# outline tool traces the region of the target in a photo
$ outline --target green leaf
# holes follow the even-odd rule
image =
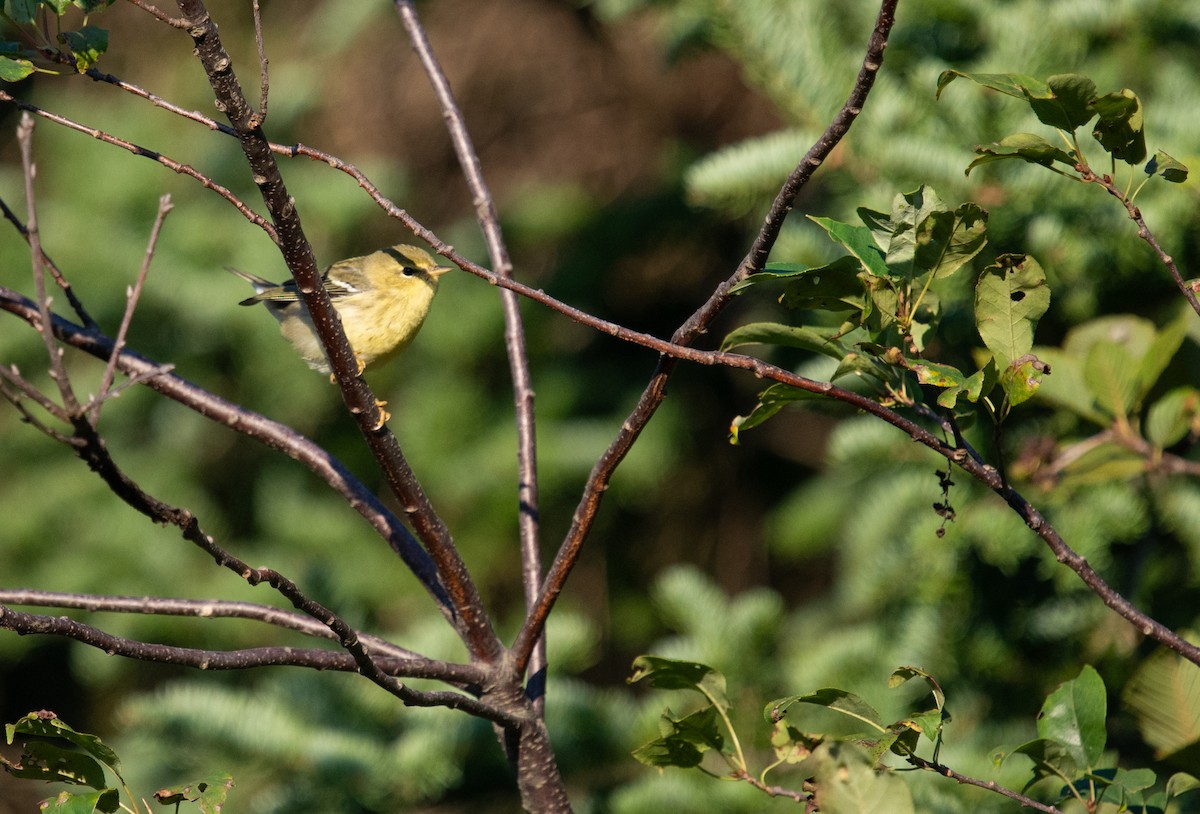
[[[919,678],[927,684],[935,702],[936,708],[940,710],[944,709],[946,698],[943,690],[935,678],[923,669],[912,666],[905,666],[896,669],[889,678],[888,687],[894,689],[915,678]]]
[[[1000,752],[993,756],[994,763],[1003,764],[1010,756],[1019,754],[1029,758],[1034,764],[1034,776],[1026,786],[1028,788],[1038,781],[1047,777],[1057,777],[1061,775],[1071,777],[1076,775],[1078,765],[1073,757],[1072,752],[1068,746],[1056,740],[1045,738],[1039,738],[1016,747],[1010,754]]]
[[[1093,130],[1093,136],[1114,158],[1136,165],[1145,159],[1147,152],[1145,143],[1143,114],[1140,100],[1134,92],[1127,88],[1098,98],[1092,102],[1092,107],[1099,115],[1099,120]]]
[[[685,689],[700,692],[713,704],[726,711],[729,705],[726,696],[726,681],[721,673],[706,665],[698,663],[668,659],[647,655],[643,655],[636,658],[633,664],[634,672],[627,682],[631,684],[647,679],[653,688],[672,690]]]
[[[1095,114],[1089,105],[1096,93],[1096,84],[1086,76],[1074,74],[1061,74],[1049,77],[1044,88],[1024,87],[1025,95],[1038,119],[1046,124],[1067,132],[1072,132],[1092,119]]]
[[[220,814],[229,792],[233,785],[233,779],[228,773],[212,775],[203,779],[186,784],[161,789],[154,793],[155,801],[162,805],[177,805],[183,802],[196,802],[202,814]]]
[[[1147,439],[1159,449],[1169,447],[1181,440],[1191,432],[1200,434],[1200,389],[1188,386],[1180,386],[1169,391],[1149,408],[1145,424],[1145,434]]]
[[[728,334],[721,343],[720,350],[728,351],[738,347],[754,344],[764,344],[794,347],[819,353],[838,359],[843,358],[848,351],[840,341],[818,330],[775,323],[766,322],[762,323],[752,323],[738,328]]]
[[[749,275],[730,288],[729,294],[738,294],[747,289],[758,285],[778,283],[805,274],[810,271],[812,267],[803,264],[779,262],[771,262],[766,265],[763,272]]]
[[[968,377],[953,366],[919,360],[911,360],[901,357],[900,362],[902,366],[916,374],[920,383],[947,389],[937,399],[938,404],[949,409],[955,408],[959,395],[964,395],[972,402],[978,401],[984,381],[984,371],[978,371]]]
[[[11,82],[19,81],[34,73],[35,69],[33,65],[29,60],[23,59],[15,59],[7,57],[0,57],[0,81]]]
[[[952,212],[929,187],[923,185],[913,192],[896,196],[890,217],[861,208],[857,211],[870,230],[876,243],[885,248],[888,272],[891,276],[912,280],[931,272],[940,277],[947,277],[976,255],[986,243],[986,213],[975,204],[967,203]]]
[[[999,143],[977,146],[974,150],[980,157],[971,162],[964,172],[968,175],[974,168],[991,162],[1010,159],[1016,159],[1044,166],[1050,166],[1056,161],[1073,168],[1077,162],[1073,155],[1052,144],[1036,134],[1018,133],[1004,137]]]
[[[1200,790],[1200,780],[1192,775],[1185,772],[1178,772],[1169,778],[1166,785],[1166,794],[1168,798],[1173,798],[1193,791]]]
[[[947,70],[940,75],[937,84],[937,98],[940,98],[941,93],[950,83],[960,76],[983,86],[1017,98],[1025,98],[1025,87],[1045,87],[1044,83],[1030,76],[1018,74],[981,74],[968,73],[952,70]]]
[[[1089,665],[1085,665],[1077,678],[1064,683],[1048,696],[1038,717],[1038,733],[1041,738],[1061,742],[1070,753],[1078,768],[1095,768],[1102,757],[1106,739],[1107,696],[1104,684],[1098,673]]]
[[[1025,354],[1015,360],[999,374],[999,382],[1007,397],[1007,402],[1010,407],[1019,405],[1033,397],[1040,387],[1044,375],[1050,374],[1052,368],[1034,354]]]
[[[982,272],[976,285],[975,308],[977,328],[985,344],[997,359],[997,367],[1003,369],[1032,349],[1033,332],[1037,322],[1050,306],[1050,292],[1046,284],[1044,272],[1036,261],[1025,255],[1004,254]]]
[[[29,713],[15,723],[6,725],[7,742],[12,743],[15,735],[20,734],[67,740],[83,749],[89,754],[115,771],[119,773],[120,762],[115,752],[94,735],[77,732],[51,712]]]
[[[885,727],[877,711],[861,697],[838,688],[824,688],[811,693],[780,698],[768,703],[764,709],[764,718],[771,723],[775,723],[784,718],[789,708],[798,703],[810,704],[824,707],[869,724],[875,729],[882,732]]]
[[[866,227],[847,224],[824,217],[808,216],[810,220],[825,229],[831,239],[843,246],[853,256],[858,259],[870,274],[883,276],[888,273],[883,253],[875,241],[870,229]]]
[[[96,789],[103,789],[106,785],[105,773],[100,764],[88,755],[44,741],[32,741],[24,744],[18,767],[9,764],[5,767],[13,776],[25,779],[36,779],[48,782],[60,782],[86,786]]]
[[[1154,748],[1156,757],[1162,759],[1200,741],[1200,668],[1169,651],[1162,650],[1151,655],[1135,673],[1125,691],[1123,701],[1134,712],[1138,728],[1147,744]]]
[[[1112,442],[1098,444],[1089,448],[1081,455],[1070,462],[1062,472],[1063,478],[1061,485],[1064,490],[1074,489],[1084,485],[1128,480],[1144,474],[1147,464],[1145,458],[1140,454],[1119,443]]]
[[[68,46],[74,57],[77,71],[82,73],[95,64],[106,51],[108,46],[108,31],[94,26],[85,26],[77,31],[67,31],[59,34],[59,41]]]
[[[775,415],[786,405],[796,401],[815,400],[825,398],[822,395],[781,383],[775,383],[759,394],[759,402],[748,415],[735,417],[730,425],[730,440],[733,445],[739,443],[740,432],[758,426]]]
[[[1094,114],[1088,106],[1096,92],[1096,85],[1087,77],[1075,74],[1063,74],[1052,76],[1045,82],[1030,76],[1018,74],[973,74],[954,71],[945,71],[939,77],[937,94],[939,98],[942,91],[954,79],[961,76],[989,88],[1014,97],[1025,99],[1039,120],[1048,125],[1070,133],[1090,120]]]
[[[39,805],[39,810],[51,814],[92,814],[96,811],[105,812],[115,812],[119,806],[119,795],[115,789],[104,789],[106,790],[81,793],[60,792],[56,797],[41,801]]]
[[[1189,171],[1186,166],[1160,149],[1147,163],[1145,169],[1146,174],[1151,175],[1158,174],[1168,181],[1174,183],[1181,183],[1187,180]]]
[[[699,765],[706,751],[722,749],[724,741],[720,731],[720,721],[716,708],[712,706],[707,706],[702,709],[679,718],[673,717],[669,710],[663,713],[659,722],[661,737],[639,747],[631,754],[641,763],[656,767],[674,766],[680,768],[689,768]]]
[[[951,216],[949,210],[932,189],[923,185],[913,192],[895,196],[889,221],[893,229],[886,244],[886,261],[889,275],[906,279],[918,277],[924,270],[918,261],[918,249],[923,245],[928,245],[931,241],[930,235],[938,220],[946,221]]]
[[[114,0],[71,0],[75,5],[86,13],[90,13],[94,11],[109,7],[116,1]]]
[[[813,748],[819,741],[814,739],[782,720],[775,724],[770,740],[776,759],[786,764],[796,764],[808,758]]]
[[[896,320],[899,306],[899,295],[895,284],[890,278],[881,276],[867,275],[864,280],[873,309],[865,322],[868,327],[875,331],[881,331],[890,325]]]
[[[789,309],[809,309],[831,311],[862,310],[864,306],[864,287],[859,275],[863,266],[855,257],[844,256],[826,265],[808,269],[787,283],[779,302]]]

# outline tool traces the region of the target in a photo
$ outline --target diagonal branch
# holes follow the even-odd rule
[[[515,414],[518,443],[518,520],[524,592],[527,610],[533,610],[542,578],[539,537],[539,521],[534,393],[518,296],[513,290],[501,289],[501,299],[505,320],[505,340],[514,392]],[[395,0],[394,5],[424,68],[443,112],[456,154],[475,203],[476,216],[487,245],[492,266],[499,278],[512,279],[512,265],[502,234],[492,195],[484,179],[480,162],[447,78],[434,53],[411,0]],[[544,636],[534,654],[528,670],[538,684],[529,688],[530,697],[544,699],[546,658]]]
[[[345,499],[387,542],[435,600],[448,620],[454,617],[449,597],[439,581],[433,561],[384,503],[332,455],[309,439],[288,427],[219,397],[182,378],[164,371],[162,366],[131,351],[126,350],[116,354],[121,372],[135,379],[143,379],[146,386],[210,419],[282,452],[303,464]],[[114,356],[112,340],[100,333],[87,330],[56,315],[51,315],[51,325],[55,336],[63,342],[102,360]],[[10,289],[0,287],[0,309],[9,311],[36,328],[42,324],[40,312],[34,303]]]
[[[280,250],[297,284],[347,405],[393,492],[401,502],[416,532],[435,563],[440,580],[450,598],[456,630],[475,660],[491,663],[501,659],[504,648],[491,625],[480,596],[443,520],[437,514],[406,460],[393,434],[384,427],[378,401],[363,378],[334,308],[321,284],[312,249],[304,234],[293,198],[289,195],[262,129],[252,127],[252,114],[214,24],[201,0],[176,0],[189,23],[188,32],[196,46],[195,51],[215,93],[217,105],[234,127],[251,171],[278,232]]]
[[[79,404],[62,361],[62,350],[57,346],[52,332],[49,328],[51,299],[46,288],[44,254],[41,243],[36,210],[34,179],[36,174],[36,168],[32,156],[32,136],[36,120],[26,112],[22,114],[17,130],[17,138],[21,154],[26,201],[26,233],[31,255],[36,299],[40,325],[39,331],[46,349],[49,367],[49,374],[57,386],[64,411],[69,415],[78,414]]]
[[[34,114],[68,128],[88,135],[105,143],[122,148],[135,155],[150,159],[180,174],[193,178],[206,188],[215,192],[235,207],[247,220],[263,229],[273,242],[278,242],[274,227],[258,214],[227,188],[217,183],[189,165],[175,160],[165,155],[112,135],[96,128],[87,126],[17,99],[4,91],[0,90],[0,101],[8,102],[20,110]]]
[[[785,181],[748,253],[732,276],[718,286],[708,300],[673,335],[672,344],[685,347],[706,331],[709,324],[730,300],[732,287],[747,275],[762,269],[798,193],[845,135],[862,110],[882,63],[898,0],[883,0],[861,69],[848,99],[829,126]],[[530,657],[534,644],[542,634],[548,616],[578,558],[596,517],[603,496],[614,472],[665,398],[667,384],[675,365],[673,357],[662,356],[646,389],[614,439],[593,468],[567,534],[559,549],[541,589],[538,604],[528,616],[513,646],[519,666],[523,667]]]
[[[67,281],[55,263],[42,250],[41,257],[45,268],[49,271],[55,282],[64,292],[73,310],[85,328],[99,330],[99,324],[91,317],[75,294],[73,288]],[[26,242],[30,242],[30,236],[27,228],[2,199],[0,199],[0,212],[17,230]]]
[[[173,207],[169,194],[165,194],[160,198],[158,211],[151,233],[141,268],[134,284],[128,291],[126,308],[114,344],[114,352],[107,362],[100,386],[96,395],[90,401],[86,409],[90,412],[93,428],[97,425],[101,408],[105,400],[111,395],[116,368],[117,356],[124,347],[129,327],[146,280],[162,226],[167,215]]]
[[[1123,204],[1130,218],[1138,226],[1137,236],[1147,243],[1170,273],[1181,293],[1195,312],[1200,315],[1200,299],[1196,296],[1200,289],[1200,280],[1195,280],[1190,283],[1183,278],[1171,256],[1167,254],[1147,225],[1140,210],[1126,194],[1123,190],[1116,186],[1108,175],[1097,175],[1089,168],[1085,166],[1081,171],[1081,176],[1084,181],[1098,184]]]

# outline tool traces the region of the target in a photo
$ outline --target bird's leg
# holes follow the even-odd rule
[[[380,417],[378,422],[373,428],[373,430],[377,431],[383,427],[390,419],[391,415],[385,408],[388,402],[384,400],[376,399],[375,403],[380,412]]]

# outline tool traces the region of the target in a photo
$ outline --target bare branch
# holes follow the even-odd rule
[[[322,163],[353,178],[369,197],[390,217],[397,220],[417,237],[432,245],[442,248],[445,255],[450,249],[439,241],[434,233],[415,220],[410,214],[382,193],[377,186],[357,167],[331,154],[300,143],[289,145],[267,141],[268,146],[272,153],[292,158],[300,156]],[[198,111],[188,110],[172,103],[132,83],[92,68],[85,73],[90,79],[114,86],[145,100],[156,106],[216,131],[237,139],[237,131],[229,125],[217,121]]]
[[[35,124],[34,119],[27,113],[23,113],[17,129],[17,138],[21,150],[27,209],[27,233],[31,254],[36,296],[40,318],[40,330],[47,352],[50,375],[57,385],[64,409],[71,415],[77,414],[79,406],[62,361],[62,350],[58,345],[50,328],[50,300],[45,283],[45,268],[36,216],[35,185],[36,167],[32,159],[32,135]]]
[[[42,259],[45,266],[50,272],[56,283],[64,292],[75,313],[85,327],[91,329],[99,329],[98,324],[85,309],[82,303],[75,295],[73,289],[54,262],[42,250]],[[0,197],[0,211],[3,215],[17,230],[25,240],[29,243],[29,235],[26,227]]]
[[[114,351],[107,364],[96,396],[91,399],[87,407],[93,427],[98,423],[100,410],[105,400],[111,395],[117,359],[124,347],[129,327],[148,273],[161,229],[167,215],[173,207],[168,193],[160,197],[158,209],[141,268],[134,284],[127,292],[127,303],[114,345]]]
[[[1047,805],[1000,785],[994,781],[985,781],[962,774],[948,767],[934,761],[929,761],[914,755],[908,755],[907,759],[910,764],[919,768],[929,770],[956,781],[961,784],[973,786],[995,792],[1017,802],[1023,807],[1032,809],[1049,814],[1063,814],[1062,810],[1052,805]]]
[[[192,667],[204,670],[241,670],[259,667],[286,665],[347,672],[361,672],[361,663],[348,653],[321,649],[285,647],[264,647],[227,651],[216,651],[142,642],[113,635],[92,626],[66,618],[19,612],[0,605],[0,627],[22,634],[37,634],[62,636],[102,650],[107,653],[145,661]],[[448,677],[440,671],[438,663],[423,659],[410,660],[386,656],[378,659],[381,681],[401,689],[397,693],[408,706],[442,706],[460,710],[500,725],[511,726],[516,723],[511,716],[474,697],[458,692],[422,692],[404,686],[396,680],[396,676],[442,680]]]
[[[542,578],[539,525],[539,498],[536,444],[535,400],[518,295],[510,290],[501,288],[501,299],[505,320],[505,340],[514,392],[518,467],[518,517],[523,583],[527,610],[531,612],[536,602]],[[447,78],[438,61],[413,5],[409,0],[395,0],[394,5],[425,71],[442,110],[459,163],[475,203],[476,217],[484,236],[493,269],[500,278],[512,279],[512,265],[503,237],[493,198],[483,176],[482,167]],[[537,701],[539,712],[544,701],[546,658],[544,636],[536,648],[528,669],[538,686],[530,686],[530,693]]]
[[[337,641],[337,635],[321,622],[306,615],[256,603],[206,599],[202,600],[143,596],[109,596],[17,589],[0,590],[0,604],[78,609],[87,611],[187,617],[203,619],[230,618],[251,620],[279,628],[299,632],[313,637]],[[475,666],[436,662],[412,651],[399,647],[380,637],[361,633],[360,639],[376,654],[396,659],[422,661],[439,666],[438,677],[450,674],[456,683],[471,684],[483,680],[482,672]]]
[[[255,32],[255,37],[260,67],[260,99],[259,110],[251,115],[250,122],[251,129],[258,129],[266,122],[268,110],[269,76],[268,67],[268,60],[266,56],[262,25],[262,18],[259,0],[253,0],[252,7]]]
[[[182,29],[187,27],[187,21],[181,18],[175,18],[170,16],[153,5],[143,0],[127,0],[133,5],[149,13],[161,21],[173,27]]]
[[[187,164],[177,161],[157,152],[111,135],[101,130],[84,125],[17,99],[4,91],[0,91],[0,101],[9,102],[19,109],[36,115],[109,144],[122,148],[135,155],[150,159],[180,174],[193,178],[206,188],[215,192],[235,207],[247,220],[264,230],[273,242],[278,242],[275,228],[229,190]]]
[[[454,612],[431,559],[390,510],[338,460],[312,441],[288,427],[221,398],[175,375],[164,372],[168,368],[127,350],[118,354],[118,369],[133,380],[143,380],[147,386],[210,419],[283,452],[306,466],[345,499],[388,543],[436,601],[447,619],[453,619]],[[50,315],[54,334],[63,342],[103,360],[113,357],[113,340],[97,332],[86,330],[55,315]],[[41,315],[35,304],[11,289],[0,287],[0,309],[9,311],[36,328],[41,324]]]
[[[772,206],[749,252],[731,277],[719,285],[710,297],[672,336],[672,345],[687,346],[707,330],[708,325],[730,300],[732,287],[747,275],[762,269],[798,193],[845,135],[862,110],[882,63],[898,0],[883,0],[855,85],[846,102],[825,131],[785,181]],[[553,606],[578,558],[585,540],[592,527],[602,499],[614,472],[665,398],[666,386],[675,364],[671,356],[664,355],[637,404],[608,448],[594,466],[568,532],[561,545],[542,587],[538,604],[528,617],[513,647],[519,665],[525,664]]]
[[[30,398],[54,417],[69,425],[71,417],[67,411],[22,376],[14,364],[7,368],[0,366],[0,379],[4,385],[4,395],[22,414],[25,421],[51,437],[61,441],[70,436],[64,436],[47,427],[33,417],[24,406],[21,398]]]
[[[1200,315],[1200,300],[1197,296],[1197,292],[1200,288],[1200,280],[1189,283],[1183,278],[1171,256],[1166,253],[1147,225],[1140,210],[1112,180],[1108,175],[1097,175],[1088,167],[1084,166],[1080,169],[1081,177],[1085,182],[1097,183],[1120,201],[1126,209],[1129,216],[1136,224],[1138,237],[1149,245],[1169,272],[1180,291],[1195,312]]]
[[[478,592],[443,520],[437,514],[406,460],[393,434],[383,426],[379,403],[364,379],[338,318],[323,287],[310,246],[304,234],[296,207],[284,184],[269,145],[260,129],[250,128],[251,112],[216,28],[201,0],[176,0],[190,24],[188,29],[219,105],[236,131],[255,181],[278,229],[280,250],[291,271],[323,345],[349,411],[354,416],[392,491],[401,502],[416,532],[432,558],[455,611],[454,626],[474,659],[492,663],[502,658],[504,648],[495,633]]]

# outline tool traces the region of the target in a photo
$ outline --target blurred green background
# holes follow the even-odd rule
[[[630,758],[669,699],[625,686],[631,659],[641,652],[706,661],[729,676],[739,724],[766,744],[759,711],[767,699],[824,686],[844,686],[891,710],[885,678],[899,664],[919,664],[943,681],[955,716],[942,757],[963,772],[991,778],[991,748],[1028,741],[1043,695],[1089,660],[1110,687],[1114,747],[1142,766],[1153,758],[1118,694],[1148,647],[1065,571],[1006,507],[960,478],[952,497],[960,518],[938,539],[936,459],[893,430],[834,407],[793,408],[729,446],[728,422],[753,406],[761,382],[731,371],[680,367],[666,403],[617,474],[587,549],[550,626],[549,726],[578,811],[759,811],[786,805],[736,785],[641,767]],[[877,9],[870,2],[440,0],[418,6],[474,136],[520,279],[573,305],[638,330],[666,336],[735,268],[778,185],[849,93]],[[1103,91],[1131,86],[1146,104],[1148,145],[1200,166],[1200,9],[1164,1],[979,3],[917,0],[903,3],[878,85],[857,125],[802,195],[772,259],[813,263],[832,258],[833,246],[801,214],[851,220],[856,206],[886,210],[895,194],[928,182],[950,204],[973,199],[991,211],[989,253],[1028,250],[1046,267],[1054,297],[1037,340],[1057,344],[1070,326],[1102,313],[1134,312],[1161,323],[1176,312],[1179,295],[1109,196],[1031,168],[987,167],[964,176],[973,145],[1039,126],[1023,105],[961,82],[933,101],[941,70],[1089,74]],[[512,811],[518,803],[490,728],[451,712],[406,709],[354,677],[282,669],[217,675],[113,659],[80,645],[0,635],[0,703],[6,722],[43,707],[115,744],[145,793],[223,767],[238,781],[230,805],[242,812]],[[287,276],[269,240],[212,193],[156,164],[41,120],[36,128],[37,200],[43,242],[107,332],[114,334],[162,193],[174,201],[128,344],[213,392],[291,425],[327,447],[371,486],[380,480],[334,389],[291,354],[266,314],[234,306],[247,292],[223,265]],[[107,406],[100,426],[118,463],[152,495],[195,512],[207,532],[246,561],[276,567],[351,621],[434,657],[463,655],[425,596],[365,524],[301,466],[136,387]],[[394,201],[475,261],[487,261],[439,112],[390,3],[264,3],[271,85],[268,136],[318,147],[357,165]],[[466,274],[451,274],[411,351],[371,378],[413,467],[450,527],[508,638],[521,618],[512,407],[496,289]],[[178,538],[119,504],[79,460],[0,407],[0,545],[5,587],[281,602],[265,588],[250,589]],[[543,541],[547,559],[566,530],[583,482],[646,383],[655,356],[524,304],[538,409]],[[1027,493],[1120,589],[1167,624],[1196,624],[1200,499],[1194,483],[1150,484],[1134,479]],[[85,77],[41,77],[16,87],[20,98],[189,164],[257,204],[236,142]],[[216,113],[187,35],[121,3],[94,18],[112,34],[101,68],[186,108]],[[297,158],[282,167],[321,264],[410,239],[343,174]],[[116,634],[201,647],[239,647],[299,640],[245,623],[106,617],[97,620]],[[1137,202],[1186,275],[1196,267],[1198,196],[1192,183],[1149,185]],[[215,0],[209,4],[251,99],[258,85],[249,3]],[[919,811],[1014,811],[997,796],[914,776]],[[13,318],[0,318],[0,358],[48,387],[40,338]],[[24,212],[14,110],[0,108],[0,198]],[[0,230],[0,284],[31,294],[28,250],[14,229]],[[1026,411],[1007,443],[1085,431],[1045,406]],[[783,316],[766,295],[739,299],[711,330],[710,348],[734,325]],[[970,321],[947,319],[944,353],[969,354]],[[95,388],[101,363],[68,353],[80,389]],[[1168,378],[1195,382],[1197,331]],[[778,352],[771,360],[803,370],[807,359]]]

